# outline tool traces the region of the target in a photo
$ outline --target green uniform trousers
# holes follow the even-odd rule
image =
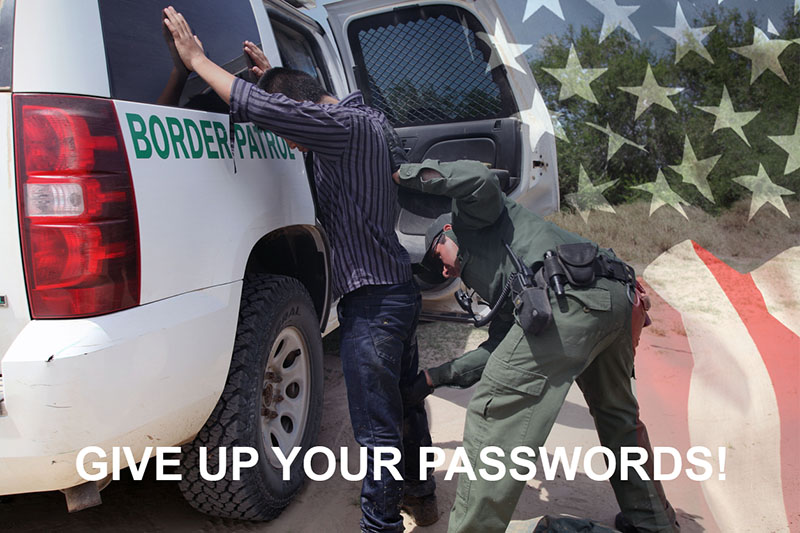
[[[480,450],[489,445],[502,448],[507,472],[514,468],[524,470],[508,458],[515,447],[528,445],[538,453],[538,447],[543,446],[572,383],[577,380],[593,416],[601,444],[615,453],[619,466],[619,448],[625,446],[650,446],[638,415],[638,405],[631,387],[633,356],[630,329],[631,308],[623,283],[599,278],[593,286],[585,289],[567,287],[567,296],[557,298],[551,293],[550,299],[553,306],[553,322],[537,336],[527,336],[516,323],[490,356],[474,396],[468,406],[463,445],[476,474],[481,467],[495,473],[496,468],[479,461]],[[448,532],[504,532],[525,484],[507,474],[500,481],[486,481],[479,474],[474,482],[464,474],[460,474],[455,502],[451,513]],[[674,512],[665,499],[660,482],[641,480],[632,469],[626,482],[621,480],[617,469],[611,481],[617,500],[624,515],[641,532],[677,532]]]

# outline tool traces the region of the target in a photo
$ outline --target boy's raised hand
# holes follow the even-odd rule
[[[250,70],[257,79],[261,77],[265,72],[271,68],[271,66],[263,51],[256,44],[246,40],[243,44],[243,50],[250,58],[253,63],[253,65]]]
[[[201,59],[205,59],[204,52],[199,40],[192,32],[184,17],[171,6],[163,10],[163,21],[165,26],[170,32],[174,46],[181,60],[187,69],[191,71],[195,70],[194,63]]]

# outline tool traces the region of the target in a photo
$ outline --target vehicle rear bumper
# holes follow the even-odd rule
[[[74,464],[78,452],[86,446],[101,446],[109,455],[113,446],[128,446],[139,459],[146,446],[172,446],[188,441],[198,432],[213,409],[224,387],[234,342],[242,283],[237,282],[184,294],[110,315],[86,319],[58,320],[34,320],[23,329],[0,362],[4,382],[5,416],[0,416],[0,494],[7,494],[61,489],[84,483]],[[90,453],[86,460],[87,464],[98,458]],[[88,473],[96,471],[87,466]]]

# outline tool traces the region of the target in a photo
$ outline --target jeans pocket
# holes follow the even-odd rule
[[[370,323],[370,333],[375,352],[378,356],[392,364],[400,364],[410,332],[411,326],[410,321],[405,318],[402,314],[399,313],[395,314],[389,314],[379,315]]]

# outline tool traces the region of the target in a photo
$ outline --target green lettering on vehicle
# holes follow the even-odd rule
[[[186,129],[188,143],[192,158],[195,159],[201,158],[203,154],[203,146],[199,127],[193,120],[186,118],[184,121],[184,125]]]
[[[254,154],[260,159],[264,158],[263,157],[256,142],[255,137],[253,134],[253,125],[248,125],[246,129],[249,147],[250,155],[251,160]]]
[[[267,155],[265,147],[263,141],[263,130],[257,126],[253,126],[253,133],[258,143],[260,154],[263,154],[260,156],[262,159],[266,159]]]
[[[180,155],[178,147],[180,147],[184,157],[188,159],[189,155],[184,143],[184,131],[178,118],[171,117],[166,117],[165,120],[169,133],[172,145],[172,149],[176,159],[180,159]]]
[[[224,124],[216,121],[213,123],[220,154],[221,154],[223,159],[225,159],[227,153],[227,159],[232,157],[230,149],[228,142],[228,132]]]
[[[285,139],[279,138],[277,145],[278,151],[282,159],[287,159],[288,153],[292,151],[289,149]]]
[[[277,152],[275,144],[276,138],[274,134],[270,131],[266,130],[263,132],[266,139],[267,145],[269,149],[270,158],[274,159],[277,158]]]
[[[151,157],[152,153],[152,147],[147,135],[145,121],[140,115],[126,112],[126,116],[133,143],[134,151],[136,158],[146,159]]]
[[[160,119],[157,115],[151,115],[149,122],[149,126],[152,143],[155,150],[159,157],[163,159],[168,158],[170,152],[168,139],[166,129]],[[157,133],[157,128],[163,142],[163,147],[159,145],[159,136]]]
[[[243,127],[239,124],[234,124],[234,131],[236,143],[238,150],[240,159],[244,159],[244,155],[242,147],[246,144],[246,140],[245,133]]]
[[[207,154],[209,159],[220,159],[219,153],[213,150],[212,149],[211,143],[215,141],[215,137],[207,132],[208,129],[213,127],[212,126],[211,122],[206,120],[201,120],[199,123],[202,134],[203,140]]]

